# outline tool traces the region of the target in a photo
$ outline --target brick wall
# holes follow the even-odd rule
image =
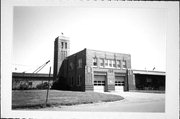
[[[128,86],[125,90],[127,91],[132,90],[136,90],[135,83],[135,79],[133,73],[133,71],[131,70],[127,70],[127,76],[128,74],[127,82]],[[126,83],[126,82],[125,81],[125,83]]]
[[[123,69],[122,64],[119,70],[117,67],[111,68],[104,67],[100,67],[99,59],[101,58],[106,59],[125,61],[126,61],[127,65],[126,63],[127,68],[131,68],[131,58],[129,54],[114,53],[108,52],[100,51],[85,49],[70,56],[69,56],[64,60],[60,69],[59,77],[59,81],[61,82],[59,86],[60,90],[62,88],[66,90],[88,91],[93,91],[94,89],[94,71],[101,72],[106,72],[105,91],[113,91],[115,88],[115,72],[126,74],[126,69]],[[97,59],[98,64],[97,67],[94,67],[93,64],[93,58],[96,57]],[[81,59],[82,61],[82,67],[79,68],[78,65],[78,60]],[[80,85],[78,85],[78,82],[80,78]]]
[[[69,56],[70,48],[70,43],[67,37],[61,36],[62,37],[57,37],[54,42],[54,71],[53,75],[54,74],[53,76],[56,81],[56,79],[58,74],[62,63],[64,59],[68,56]],[[64,44],[63,48],[62,46],[62,41]],[[67,46],[66,48],[65,46],[65,42]]]
[[[126,79],[127,77],[126,69],[132,68],[131,67],[131,56],[129,54],[115,53],[102,51],[98,51],[94,50],[86,49],[86,80],[85,79],[87,87],[88,85],[88,90],[93,90],[94,75],[93,73],[94,71],[101,72],[106,72],[107,76],[105,87],[105,91],[111,91],[115,90],[115,72],[119,73],[123,73],[125,76]],[[121,62],[121,64],[120,69],[117,69],[117,65],[115,68],[112,68],[100,67],[100,60],[98,59],[107,59],[116,60],[114,61],[120,60]],[[93,58],[96,57],[97,59],[97,67],[93,67]],[[126,64],[127,68],[123,70],[122,61],[126,61]],[[126,85],[128,85],[127,83]]]
[[[84,91],[85,89],[85,74],[86,58],[86,54],[85,50],[83,50],[79,52],[72,55],[68,57],[64,60],[60,69],[59,76],[60,85],[59,89],[71,90]],[[82,60],[82,64],[80,68],[78,65],[78,60],[80,59]]]

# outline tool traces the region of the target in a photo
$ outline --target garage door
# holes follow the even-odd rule
[[[125,77],[123,76],[115,76],[115,91],[122,92],[124,91],[124,83]]]
[[[97,92],[104,92],[105,88],[105,82],[106,76],[104,75],[94,75],[94,91]]]

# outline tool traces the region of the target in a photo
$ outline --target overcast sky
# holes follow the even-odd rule
[[[55,38],[63,32],[65,37],[66,36],[70,38],[70,55],[86,48],[97,50],[107,51],[121,53],[131,54],[131,64],[132,69],[136,69],[145,70],[143,69],[152,70],[154,66],[158,71],[165,71],[166,61],[166,26],[167,18],[165,10],[163,9],[120,8],[90,8],[56,7],[36,7],[14,7],[13,44],[13,56],[12,60],[13,64],[13,71],[20,72],[25,71],[31,73],[37,68],[48,60],[52,60],[40,73],[49,73],[49,66],[53,67],[54,43]]]

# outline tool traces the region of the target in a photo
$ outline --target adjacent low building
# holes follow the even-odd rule
[[[162,90],[160,91],[165,90],[165,74],[166,76],[165,72],[160,71],[156,71],[140,70],[131,70],[131,72],[133,75],[132,74],[133,85],[134,85],[136,90]]]
[[[44,89],[48,88],[48,81],[50,85],[50,88],[53,82],[53,77],[52,73],[49,77],[49,74],[42,74],[26,73],[21,73],[13,72],[12,75],[12,88],[13,90],[24,89]]]

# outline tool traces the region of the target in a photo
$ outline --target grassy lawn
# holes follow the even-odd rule
[[[68,91],[50,90],[49,93],[48,103],[47,105],[48,107],[53,106],[69,105],[84,104],[90,103],[105,102],[115,101],[122,100],[123,98],[123,97],[116,95],[106,94],[94,92],[80,92]],[[29,108],[43,108],[45,104],[46,99],[46,95],[47,91],[45,90],[13,90],[12,93],[12,109]]]

